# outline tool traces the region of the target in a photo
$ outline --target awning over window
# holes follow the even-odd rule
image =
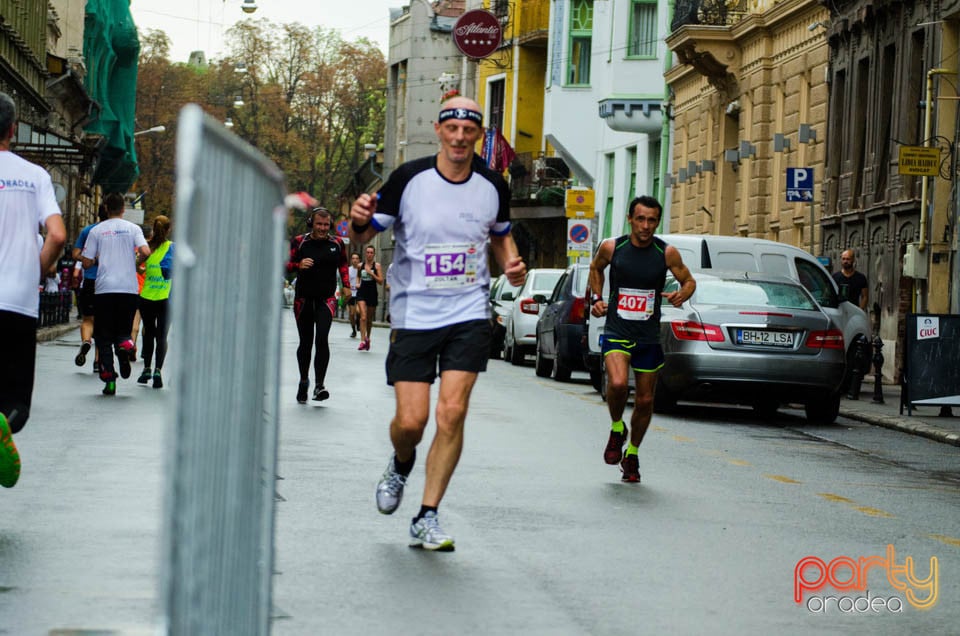
[[[105,191],[125,192],[137,178],[139,171],[134,145],[134,130],[139,39],[129,8],[129,0],[88,0],[86,6],[84,38],[84,55],[87,63],[86,88],[92,98],[102,106],[100,117],[85,127],[87,134],[102,136],[105,140],[92,180],[92,184],[101,185]]]

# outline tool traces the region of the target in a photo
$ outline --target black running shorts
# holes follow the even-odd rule
[[[81,284],[80,291],[78,295],[78,307],[80,314],[84,317],[93,317],[95,313],[94,308],[94,301],[96,280],[84,278]]]
[[[478,373],[486,370],[490,339],[490,323],[486,320],[474,320],[430,330],[392,329],[390,337],[390,346],[386,361],[387,383],[392,386],[399,381],[433,383],[437,375],[438,362],[440,374],[448,370],[456,370]]]

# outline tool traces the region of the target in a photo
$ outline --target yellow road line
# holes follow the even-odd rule
[[[770,479],[783,483],[792,484],[800,484],[801,482],[788,477],[787,476],[771,474],[764,474],[763,476]]]
[[[729,459],[728,462],[735,465],[740,466],[750,466],[753,465],[749,462],[745,460],[737,459]]]
[[[951,546],[960,547],[960,539],[944,535],[936,534],[930,534],[929,537],[936,540]]]
[[[830,493],[818,493],[818,497],[819,496],[830,501],[838,503],[853,504],[853,500],[842,496]]]
[[[835,503],[841,503],[848,506],[857,511],[872,517],[892,518],[896,518],[895,515],[880,509],[867,506],[858,505],[854,500],[842,496],[830,493],[818,493],[818,496]]]
[[[890,518],[895,518],[894,515],[882,510],[866,506],[853,506],[854,509],[859,511],[869,516],[877,517]]]

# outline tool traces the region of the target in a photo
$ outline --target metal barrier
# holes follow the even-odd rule
[[[38,327],[46,327],[69,322],[73,306],[73,296],[71,291],[61,291],[59,292],[40,292],[40,297],[38,319]]]
[[[192,104],[180,111],[177,140],[174,285],[171,299],[174,360],[174,408],[169,423],[160,585],[163,633],[187,636],[203,634],[262,635],[270,631],[278,412],[280,311],[277,295],[284,257],[283,238],[287,212],[283,206],[284,186],[282,174],[274,164]]]

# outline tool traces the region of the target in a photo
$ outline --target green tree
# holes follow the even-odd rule
[[[173,213],[174,145],[177,113],[187,102],[198,102],[210,115],[222,121],[232,120],[233,132],[262,151],[285,172],[289,189],[308,191],[334,210],[341,193],[348,189],[353,173],[364,160],[363,144],[381,142],[385,125],[385,94],[386,62],[380,50],[366,39],[346,43],[336,31],[318,27],[312,30],[299,24],[276,25],[268,21],[244,21],[231,28],[226,35],[232,44],[229,55],[203,69],[169,62],[170,41],[164,33],[152,30],[141,36],[140,79],[138,83],[138,127],[166,125],[165,134],[138,136],[142,175],[136,188],[148,192],[149,215]],[[235,106],[238,96],[244,103]]]

